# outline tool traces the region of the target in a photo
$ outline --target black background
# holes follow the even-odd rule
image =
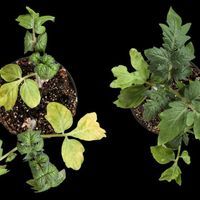
[[[141,51],[149,47],[161,45],[161,31],[158,25],[159,22],[164,22],[170,5],[182,16],[184,22],[192,22],[192,28],[190,32],[196,51],[195,64],[200,63],[200,33],[198,20],[200,16],[197,1],[187,0],[176,0],[172,1],[162,0],[153,1],[145,0],[125,2],[126,1],[112,2],[94,1],[90,2],[84,1],[44,0],[13,0],[1,2],[0,21],[1,26],[0,33],[0,66],[4,65],[23,56],[23,39],[25,32],[22,27],[18,26],[14,19],[20,14],[25,13],[25,5],[29,6],[43,15],[52,15],[56,17],[56,23],[48,23],[47,28],[49,38],[47,52],[52,55],[69,70],[75,81],[78,90],[79,102],[78,112],[75,118],[75,122],[82,116],[88,112],[97,112],[100,124],[107,130],[107,138],[101,141],[93,142],[83,142],[86,149],[84,164],[79,172],[67,169],[67,180],[60,186],[43,194],[34,194],[24,182],[32,177],[26,163],[22,162],[20,157],[10,165],[11,172],[7,175],[0,177],[0,198],[4,200],[3,196],[21,198],[26,196],[39,199],[53,197],[60,199],[71,199],[81,195],[82,198],[113,197],[121,195],[123,199],[134,198],[142,198],[147,195],[156,199],[168,194],[172,197],[176,195],[183,196],[187,194],[194,195],[199,190],[200,170],[199,154],[200,148],[200,142],[192,140],[189,147],[189,152],[192,158],[192,163],[189,167],[181,163],[183,171],[183,181],[182,188],[176,185],[157,181],[165,166],[159,166],[152,158],[149,151],[149,146],[156,144],[156,136],[148,132],[135,121],[130,111],[116,108],[112,103],[117,98],[118,90],[110,89],[109,85],[113,78],[110,71],[112,67],[121,64],[130,66],[128,51],[133,47]],[[45,141],[45,149],[54,164],[60,169],[64,168],[60,153],[61,140],[59,139]],[[16,137],[9,134],[1,125],[0,136],[5,142],[5,149],[8,150],[15,145]]]

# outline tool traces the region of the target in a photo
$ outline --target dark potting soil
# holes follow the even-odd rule
[[[160,121],[159,116],[149,121],[144,120],[143,115],[144,110],[143,105],[141,105],[136,108],[132,109],[131,110],[133,114],[133,115],[138,122],[139,123],[145,128],[149,131],[156,134],[159,134],[159,130],[158,125]],[[197,66],[192,63],[191,68],[192,68],[192,72],[191,76],[187,79],[183,81],[185,84],[189,84],[189,80],[196,80],[194,79],[200,80],[200,70]],[[173,86],[172,84],[172,88],[175,89],[176,89],[174,84]]]
[[[27,130],[31,125],[33,121],[36,123],[34,129],[37,130],[41,130],[43,134],[50,134],[55,133],[51,125],[47,121],[44,116],[46,115],[46,108],[49,102],[59,102],[64,105],[72,112],[73,116],[75,115],[77,106],[77,95],[75,87],[72,79],[70,75],[64,67],[60,65],[60,69],[56,75],[51,80],[45,81],[40,89],[41,97],[41,102],[37,107],[32,109],[27,106],[22,100],[19,95],[16,103],[12,110],[8,111],[5,111],[4,107],[0,107],[0,121],[4,126],[10,133],[17,134]],[[15,62],[21,67],[23,75],[24,76],[30,73],[34,72],[34,65],[29,62],[27,58],[22,58]],[[0,85],[5,83],[1,78],[0,80]]]

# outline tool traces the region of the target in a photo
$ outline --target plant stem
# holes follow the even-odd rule
[[[4,160],[6,158],[12,153],[16,151],[17,151],[17,147],[14,148],[7,153],[3,155],[0,159],[0,161]]]
[[[61,137],[65,137],[68,135],[66,134],[45,134],[40,136],[42,136],[42,138],[52,138]]]
[[[177,155],[174,163],[176,163],[177,164],[180,157],[181,145],[181,143],[178,148]]]
[[[24,80],[30,77],[35,76],[38,74],[36,73],[32,73],[30,74],[29,74],[23,77],[22,79]]]
[[[187,100],[185,98],[181,96],[179,92],[169,87],[166,89],[171,93],[175,95],[175,96],[179,98],[183,101],[185,102]]]
[[[35,28],[33,27],[32,31],[32,35],[33,47],[35,50],[35,47],[37,40],[35,32]]]

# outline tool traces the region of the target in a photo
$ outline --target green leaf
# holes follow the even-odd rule
[[[173,70],[173,76],[175,80],[175,81],[182,80],[186,80],[188,76],[189,78],[190,74],[191,76],[192,70],[190,66],[181,65],[181,66],[176,68],[176,69]]]
[[[0,158],[1,158],[3,154],[3,150],[2,146],[3,142],[0,138]]]
[[[181,175],[181,171],[178,165],[176,163],[174,164],[169,168],[162,173],[160,178],[159,180],[161,181],[165,181],[172,182],[170,181],[175,180],[176,182],[176,179],[179,184],[180,182],[180,178],[179,176]]]
[[[47,29],[43,26],[42,26],[45,22],[50,21],[54,22],[55,21],[55,17],[51,16],[42,16],[38,18],[37,18],[35,22],[35,32],[38,34],[43,34],[46,30]]]
[[[135,81],[135,77],[134,72],[130,73],[128,72],[127,67],[123,66],[124,65],[119,65],[119,66],[112,68],[112,72],[114,76],[115,77],[118,79],[113,80],[111,84],[110,85],[111,88],[119,88],[123,89],[131,86]]]
[[[34,55],[34,57],[30,59],[33,60],[33,58],[38,62],[34,63],[36,64],[35,71],[39,76],[40,78],[44,80],[53,78],[57,73],[60,67],[61,66],[57,63],[56,63],[55,59],[52,56],[45,54],[41,57],[39,57],[39,60],[36,60],[37,59],[37,55]]]
[[[29,166],[30,166],[33,177],[34,178],[26,182],[34,188],[38,194],[38,192],[43,192],[51,188],[57,187],[59,185],[65,180],[66,176],[65,170],[63,170],[59,172],[57,168],[51,163],[50,164],[49,159],[47,155],[43,153],[34,158],[33,160],[29,161]]]
[[[41,57],[40,58],[40,53],[38,52],[34,53],[32,53],[29,57],[29,61],[35,64],[35,65],[39,64]]]
[[[13,152],[14,153],[8,154],[10,155],[6,158],[6,162],[11,162],[16,158],[17,154]]]
[[[22,72],[20,66],[16,64],[8,64],[1,68],[0,72],[1,78],[2,78],[7,82],[11,82],[17,80],[15,79],[20,79],[22,76]]]
[[[24,54],[25,54],[29,51],[33,51],[34,50],[33,41],[32,34],[28,31],[27,30],[24,38]]]
[[[179,68],[178,71],[180,71],[180,69],[184,67],[185,69],[187,66],[188,71],[190,69],[191,71],[191,61],[195,58],[194,53],[194,47],[192,43],[193,42],[189,42],[187,45],[182,47],[174,52],[173,53],[171,57],[172,62],[175,68],[177,71],[176,67],[177,68]],[[176,71],[175,76],[177,76],[178,75]]]
[[[32,29],[34,26],[34,18],[29,14],[25,14],[27,15],[21,15],[17,17],[16,21],[20,23],[18,24],[26,29]]]
[[[180,27],[182,24],[182,20],[180,16],[174,11],[172,7],[171,6],[167,15],[167,22],[170,27],[170,25],[173,26],[175,28],[176,27]]]
[[[200,113],[200,102],[197,98],[197,100],[192,100],[192,105],[197,112]]]
[[[144,110],[143,115],[144,119],[148,121],[156,117],[160,111],[164,109],[168,104],[170,100],[170,95],[162,88],[157,88],[155,89],[157,90],[153,89],[146,95],[149,97],[146,101],[143,106],[144,106]]]
[[[63,105],[59,103],[55,102],[52,102],[47,105],[47,115],[45,115],[46,120],[50,123],[56,133],[64,133],[64,131],[70,128],[73,122],[73,118],[70,110]]]
[[[192,126],[194,122],[195,114],[195,113],[190,111],[190,112],[187,113],[186,124],[188,126]]]
[[[193,127],[195,138],[200,140],[200,113],[197,113],[196,111],[194,118],[194,126]]]
[[[0,165],[0,176],[8,173],[10,171],[6,169],[6,165]]]
[[[45,31],[44,33],[38,36],[36,45],[35,46],[35,51],[41,52],[44,53],[46,49],[47,43],[47,34]]]
[[[144,84],[149,77],[149,74],[148,65],[142,56],[140,52],[139,52],[135,49],[131,49],[130,51],[131,63],[133,67],[136,71],[131,73],[129,73],[126,67],[122,65],[112,68],[112,72],[113,74],[117,79],[113,81],[110,85],[110,87],[115,88],[119,88],[123,89],[129,87],[134,84],[136,85],[140,85]]]
[[[179,176],[175,179],[176,183],[180,186],[182,185],[182,181],[181,174],[179,174]]]
[[[28,7],[26,7],[26,8],[29,13],[29,14],[24,15],[20,15],[16,20],[18,23],[19,21],[19,25],[27,29],[34,29],[35,33],[38,34],[43,34],[45,32],[46,28],[43,26],[42,26],[45,22],[49,21],[53,21],[54,23],[55,18],[52,16],[43,16],[39,17],[39,13],[37,13],[30,8]]]
[[[144,59],[140,52],[139,52],[135,49],[134,48],[130,49],[130,52],[129,52],[131,60],[131,64],[135,70],[142,71],[143,71],[144,75],[146,74],[147,76],[149,73],[148,69],[148,65],[147,63]],[[148,78],[148,77],[149,76],[145,77]]]
[[[175,155],[172,149],[162,146],[153,146],[149,149],[151,149],[151,152],[155,160],[160,164],[166,164],[174,160],[175,160]]]
[[[130,54],[131,62],[132,65],[135,70],[136,70],[135,75],[137,77],[141,79],[140,83],[134,83],[137,84],[144,84],[149,77],[149,71],[147,62],[146,62],[140,52],[139,52],[135,49],[131,48],[129,54]]]
[[[41,136],[41,131],[38,131],[28,130],[24,132],[17,135],[18,142],[17,143],[17,148],[20,154],[22,155],[26,154],[25,159],[25,160],[29,160],[30,159],[34,156],[36,155],[43,150],[44,142],[42,137]]]
[[[117,100],[113,103],[117,105],[117,107],[126,108],[135,108],[137,107],[144,101],[145,97],[145,93],[148,89],[148,88],[142,85],[133,85],[133,86],[126,88],[120,91],[120,95],[118,96],[118,100]]]
[[[188,146],[189,142],[189,137],[187,133],[183,134],[183,135],[182,139],[185,145]]]
[[[163,64],[170,63],[170,53],[166,50],[164,48],[160,48],[155,47],[145,50],[145,52],[144,52],[146,57],[151,61],[149,62]]]
[[[41,98],[40,92],[38,86],[36,82],[30,79],[26,79],[22,85],[20,89],[20,94],[22,99],[25,103],[25,104],[31,108],[34,108],[38,106],[40,102]]]
[[[153,47],[153,48],[145,50],[144,52],[146,57],[147,57],[150,62],[150,64],[149,68],[152,73],[152,79],[156,82],[164,82],[170,78],[170,73],[172,65],[171,62],[171,56],[169,52],[163,48],[159,48]]]
[[[9,83],[7,83],[1,86],[0,89],[0,106],[4,106],[4,107],[6,111],[11,110],[14,106],[16,102],[18,94],[18,89],[19,85],[21,82],[21,80],[17,81],[16,81]]]
[[[78,141],[74,139],[69,139],[66,137],[63,142],[62,147],[62,157],[65,164],[68,168],[71,168],[75,170],[79,170],[84,160],[83,153],[85,151],[83,145]]]
[[[171,8],[170,9],[167,16],[167,22],[168,26],[161,24],[160,25],[163,31],[163,39],[164,43],[163,45],[166,49],[170,51],[174,51],[183,46],[190,38],[190,37],[186,35],[190,28],[191,24],[188,23],[188,24],[182,26],[182,21],[179,15]]]
[[[186,105],[180,101],[176,101],[169,104],[170,108],[162,112],[160,115],[161,120],[158,127],[160,128],[160,132],[158,138],[158,145],[161,145],[166,143],[172,140],[179,135],[183,133],[186,126],[186,122],[187,114],[188,110]]]
[[[79,139],[88,141],[99,140],[106,136],[105,134],[105,130],[101,128],[98,122],[97,121],[97,117],[96,113],[88,113],[80,119],[76,128],[70,132],[69,131],[68,136],[71,136]]]
[[[199,90],[200,86],[200,81],[198,80],[194,80],[196,81],[191,81],[189,85],[184,91],[184,97],[191,101],[197,99],[200,95],[200,88]]]
[[[26,6],[26,9],[32,17],[33,18],[35,19],[39,17],[39,13],[37,13],[32,9],[30,7]]]
[[[166,143],[165,146],[173,150],[178,150],[178,149],[182,142],[183,138],[183,137],[184,136],[180,135],[174,138],[174,139],[169,142]]]
[[[183,46],[176,50],[170,53],[170,60],[169,60],[171,64],[172,68],[173,77],[176,81],[180,80],[184,80],[191,75],[192,71],[191,65],[191,61],[195,58],[194,53],[194,48],[192,43],[191,42],[184,46]]]
[[[190,155],[189,157],[188,151],[184,150],[181,155],[181,157],[184,161],[185,163],[189,165],[191,162]]]

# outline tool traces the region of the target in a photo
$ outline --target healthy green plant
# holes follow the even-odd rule
[[[153,47],[144,51],[145,59],[140,52],[135,49],[130,49],[131,64],[135,71],[129,72],[126,66],[120,65],[112,69],[112,73],[116,79],[109,85],[113,88],[120,88],[120,94],[114,103],[121,108],[132,108],[135,113],[136,108],[141,108],[142,118],[148,123],[152,120],[158,120],[158,127],[159,132],[157,146],[151,147],[151,152],[155,160],[160,164],[165,164],[172,163],[171,166],[167,165],[169,168],[161,174],[160,181],[166,181],[171,182],[173,179],[177,184],[181,185],[181,170],[179,166],[181,160],[190,165],[190,157],[188,152],[184,148],[188,147],[189,136],[200,139],[200,84],[199,77],[194,77],[196,68],[192,65],[191,61],[195,58],[194,53],[194,48],[189,36],[187,35],[191,25],[191,23],[182,24],[182,19],[171,7],[167,15],[167,24],[159,24],[162,30],[163,40],[162,48]]]
[[[49,102],[46,109],[45,119],[54,130],[55,134],[41,133],[41,130],[36,130],[34,125],[22,133],[18,133],[16,147],[4,154],[3,149],[3,141],[0,139],[0,163],[5,163],[0,165],[0,175],[3,175],[9,172],[7,165],[17,157],[17,152],[24,157],[30,168],[33,176],[27,183],[37,192],[42,192],[60,185],[65,179],[67,175],[65,169],[59,171],[54,164],[51,163],[49,157],[44,151],[44,139],[49,138],[63,138],[63,143],[61,149],[61,155],[66,167],[71,168],[74,170],[79,170],[84,160],[84,147],[79,140],[90,141],[99,140],[106,136],[104,128],[103,130],[97,121],[97,117],[96,113],[88,113],[79,120],[76,128],[66,133],[67,130],[72,127],[73,121],[73,116],[70,110],[59,102]],[[0,107],[3,107],[7,111],[12,112],[14,106],[18,98],[18,92],[23,101],[28,107],[33,108],[37,107],[40,103],[41,97],[39,87],[42,81],[47,81],[56,75],[60,67],[53,57],[45,53],[47,41],[47,35],[45,27],[43,25],[47,20],[54,21],[54,17],[50,16],[43,16],[41,17],[31,9],[27,7],[29,13],[25,15],[20,15],[17,19],[20,25],[27,29],[24,41],[25,47],[25,54],[29,51],[34,52],[28,56],[29,61],[34,67],[35,72],[22,76],[23,72],[19,65],[15,64],[8,64],[0,69],[0,76],[6,83],[0,86]]]

